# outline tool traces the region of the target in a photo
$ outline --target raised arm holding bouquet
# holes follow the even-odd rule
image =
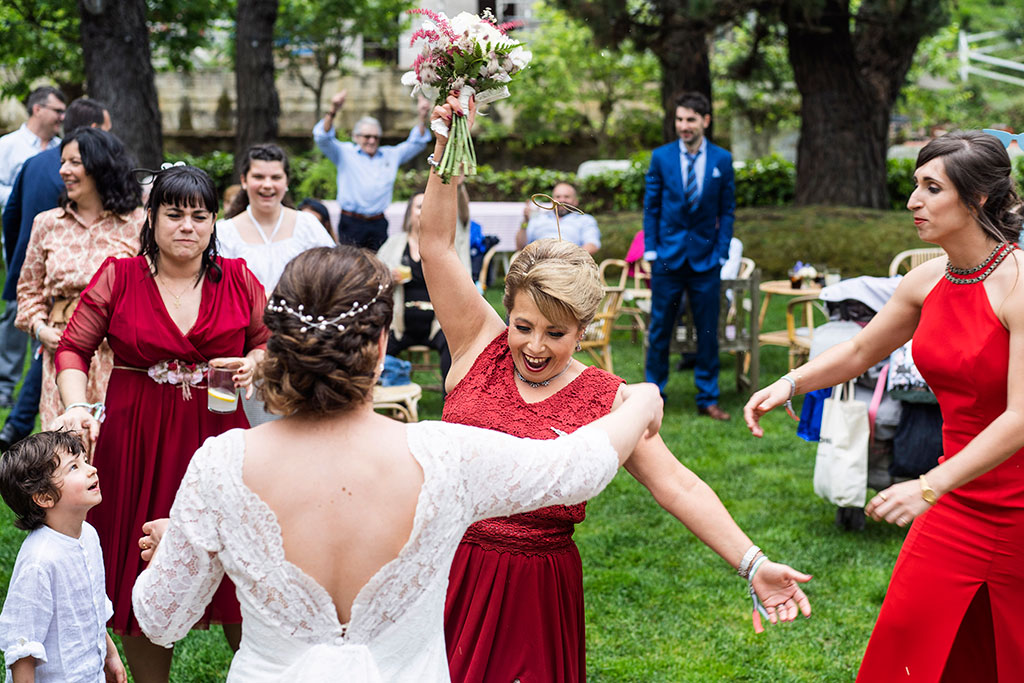
[[[478,105],[509,97],[508,84],[513,76],[528,65],[533,55],[505,31],[514,24],[498,24],[489,12],[479,16],[464,12],[449,20],[445,14],[423,9],[412,9],[409,13],[427,16],[420,29],[413,34],[410,45],[422,39],[425,44],[413,64],[413,69],[402,76],[402,85],[413,86],[412,96],[419,94],[442,106],[451,93],[459,97],[463,110],[468,107],[469,98],[474,96]],[[476,171],[476,157],[468,124],[464,117],[455,117],[450,129],[442,119],[433,119],[430,129],[449,140],[441,160],[430,160],[446,185],[454,175],[474,175]]]
[[[505,281],[504,303],[509,324],[481,297],[453,247],[459,178],[445,185],[434,171],[428,181],[420,219],[420,252],[426,284],[452,354],[443,421],[484,427],[518,436],[545,439],[572,432],[608,413],[623,400],[622,379],[572,358],[577,342],[595,314],[603,293],[597,265],[584,249],[566,240],[542,239],[529,244],[512,263]],[[572,536],[575,524],[585,519],[583,503],[481,521],[469,527],[456,553],[449,576],[444,622],[452,683],[514,680],[565,683],[586,680],[582,567]],[[800,585],[812,577],[767,559],[733,520],[713,490],[671,453],[658,434],[639,443],[625,469],[649,490],[656,501],[741,574],[750,591],[755,627],[760,630],[762,613],[773,623],[810,615],[810,604]],[[433,118],[453,123],[459,119],[471,129],[474,115],[473,99],[464,109],[454,95],[433,111]],[[436,136],[435,156],[447,151],[445,136]]]

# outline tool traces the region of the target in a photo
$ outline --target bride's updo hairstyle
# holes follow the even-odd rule
[[[389,328],[393,314],[392,277],[389,269],[370,252],[350,246],[314,248],[301,253],[287,265],[269,301],[263,321],[271,333],[263,370],[264,382],[262,389],[267,408],[277,414],[331,415],[354,408],[369,400],[376,380],[379,361],[378,347],[381,331]]]
[[[941,158],[947,175],[954,186],[962,202],[975,217],[985,232],[997,241],[1015,243],[1018,239],[1023,219],[1019,212],[1021,202],[1011,173],[1012,169],[1010,157],[997,137],[978,131],[954,131],[929,142],[918,154],[916,169],[934,159]]]
[[[597,265],[591,255],[578,245],[560,239],[541,239],[528,244],[512,262],[506,275],[503,302],[506,312],[511,314],[516,296],[520,293],[526,293],[532,298],[541,314],[554,324],[587,326],[593,319],[603,296],[603,290]]]

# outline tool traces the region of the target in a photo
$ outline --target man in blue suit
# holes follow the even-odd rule
[[[719,393],[718,378],[720,364],[717,335],[720,293],[720,269],[727,259],[733,228],[735,204],[735,187],[731,153],[707,141],[704,133],[710,122],[710,102],[702,93],[689,92],[679,97],[676,103],[675,126],[679,139],[654,150],[646,180],[644,211],[645,257],[652,265],[651,290],[652,294],[648,349],[646,361],[646,380],[657,384],[666,398],[669,348],[683,295],[688,299],[698,337],[698,349],[694,374],[698,413],[723,422],[731,417],[718,406]]]
[[[3,213],[4,258],[8,266],[2,296],[8,307],[16,306],[16,289],[31,232],[33,222],[37,214],[57,207],[65,186],[59,172],[61,165],[60,145],[55,145],[27,160],[16,177],[9,200]],[[0,432],[0,450],[5,451],[14,443],[29,435],[33,431],[40,398],[42,367],[40,356],[35,354],[15,404]],[[79,98],[71,103],[64,115],[64,131],[65,137],[78,128],[88,126],[111,130],[110,115],[102,104],[86,98]],[[33,351],[39,346],[35,341]]]

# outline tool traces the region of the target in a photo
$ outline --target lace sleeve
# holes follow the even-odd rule
[[[193,624],[201,618],[225,572],[217,554],[220,548],[219,530],[222,526],[221,501],[216,499],[217,482],[208,482],[206,460],[212,457],[210,440],[193,457],[171,508],[169,525],[150,564],[137,579],[132,592],[132,603],[135,615],[143,631],[152,642],[167,648],[186,635]]]
[[[462,425],[434,423],[445,432],[431,437],[431,441],[444,443],[449,451],[444,457],[459,464],[462,485],[460,494],[464,496],[473,520],[509,515],[555,504],[571,504],[583,501],[597,494],[613,479],[618,467],[618,457],[605,433],[597,428],[584,427],[571,434],[551,440],[522,439],[498,432]]]
[[[55,359],[57,372],[70,368],[77,369],[88,374],[92,356],[105,337],[109,328],[112,294],[116,276],[115,257],[109,257],[102,264],[83,293],[57,348]]]

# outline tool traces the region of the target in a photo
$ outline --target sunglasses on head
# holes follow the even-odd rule
[[[1008,148],[1015,139],[1021,148],[1024,148],[1024,133],[1017,134],[1013,134],[1005,131],[993,129],[982,129],[984,133],[994,136],[1003,144],[1004,148]]]

